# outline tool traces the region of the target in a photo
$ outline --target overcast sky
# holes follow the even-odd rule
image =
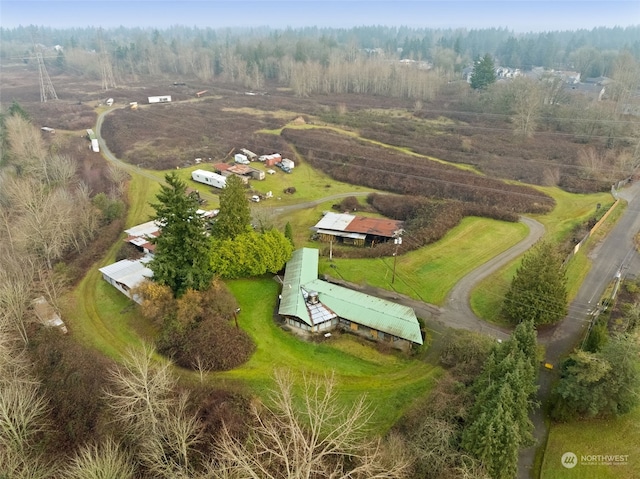
[[[607,0],[592,1],[578,0],[514,0],[492,1],[470,0],[417,0],[411,1],[395,0],[296,0],[282,1],[260,0],[185,0],[162,1],[154,0],[73,0],[69,1],[15,0],[0,0],[0,26],[9,27],[32,25],[58,27],[74,27],[101,26],[106,28],[119,26],[164,27],[175,25],[206,27],[269,26],[277,29],[306,26],[346,27],[368,25],[379,25],[439,28],[470,28],[505,27],[516,32],[587,29],[599,26],[627,26],[640,24],[640,0],[629,1]]]

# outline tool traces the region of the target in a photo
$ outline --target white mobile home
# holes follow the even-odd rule
[[[287,158],[283,158],[285,159],[282,159],[281,164],[282,166],[287,168],[292,169],[295,167],[295,163],[291,160]]]
[[[87,135],[90,140],[91,144],[91,148],[93,152],[99,152],[99,144],[96,136],[92,129],[87,129]]]
[[[133,260],[125,259],[99,269],[103,276],[103,279],[127,296],[136,302],[140,304],[142,300],[139,296],[131,294],[131,290],[138,286],[144,281],[152,277],[154,273],[146,266],[152,257],[148,255],[137,260]]]
[[[209,171],[197,169],[192,172],[192,178],[194,181],[209,185],[218,188],[223,189],[226,185],[226,177]]]
[[[166,95],[162,96],[152,96],[148,97],[148,101],[150,104],[153,103],[158,103],[171,102],[171,96],[169,95]]]

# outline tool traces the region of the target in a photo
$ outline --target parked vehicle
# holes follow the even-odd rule
[[[295,163],[291,160],[287,158],[283,158],[285,159],[282,159],[280,164],[284,167],[286,167],[290,169],[291,170],[295,167]]]
[[[235,154],[234,159],[235,163],[246,165],[251,163],[250,162],[246,155],[240,154]]]

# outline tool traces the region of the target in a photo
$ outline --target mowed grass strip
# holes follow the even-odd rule
[[[517,243],[526,237],[528,230],[524,224],[503,222],[484,218],[466,217],[441,240],[436,243],[397,257],[395,280],[393,282],[394,257],[367,259],[334,259],[332,263],[325,257],[321,258],[320,272],[358,284],[365,284],[395,291],[426,302],[438,305],[443,304],[449,291],[461,278],[479,266]]]
[[[563,424],[552,424],[543,461],[540,477],[544,479],[564,479],[568,478],[591,479],[637,479],[640,475],[640,455],[639,451],[640,437],[640,407],[630,413],[613,419],[603,419],[579,421]],[[596,456],[598,455],[628,455],[627,461],[619,461],[619,465],[607,465],[587,464],[582,461],[582,456]],[[561,456],[566,452],[573,452],[577,457],[577,465],[570,469],[563,466],[561,462]]]

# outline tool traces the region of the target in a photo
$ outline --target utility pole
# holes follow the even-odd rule
[[[394,238],[395,250],[393,254],[394,258],[393,270],[392,279],[392,284],[394,283],[395,279],[398,250],[399,245],[403,244],[402,243],[402,238],[398,233],[397,237]]]

